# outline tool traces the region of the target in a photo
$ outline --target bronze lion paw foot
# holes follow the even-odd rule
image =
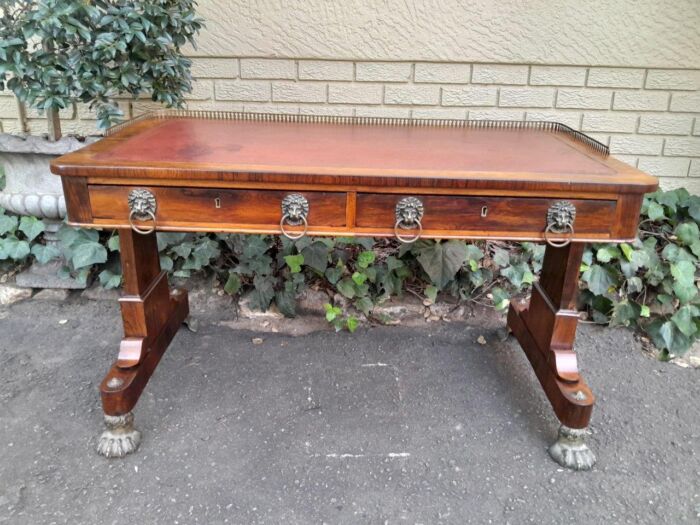
[[[129,413],[119,416],[104,415],[107,428],[100,437],[97,449],[99,454],[108,458],[121,458],[131,453],[136,451],[141,441],[141,435],[140,431],[136,430],[133,425],[134,418],[133,413]]]
[[[574,470],[588,470],[592,468],[596,461],[596,457],[584,442],[584,438],[589,432],[586,428],[580,429],[573,429],[562,425],[559,430],[559,435],[557,440],[549,449],[550,456],[558,463],[562,466]]]

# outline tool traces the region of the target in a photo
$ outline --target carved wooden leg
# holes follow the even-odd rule
[[[118,358],[102,381],[100,388],[107,429],[102,435],[98,447],[98,452],[107,457],[122,457],[136,450],[140,441],[140,433],[133,428],[132,410],[173,337],[188,314],[187,291],[180,289],[169,290],[166,273],[161,271],[155,233],[142,235],[123,228],[120,232],[120,247],[124,286],[120,303],[124,328],[124,337],[121,341]]]
[[[540,281],[534,285],[530,302],[526,305],[513,301],[508,312],[508,325],[524,350],[557,416],[562,424],[558,440],[550,449],[550,455],[563,466],[578,470],[590,469],[595,462],[595,457],[583,441],[590,418],[595,398],[578,371],[577,360],[573,347],[578,317],[576,306],[579,270],[584,248],[583,243],[572,243],[564,247],[547,246]]]

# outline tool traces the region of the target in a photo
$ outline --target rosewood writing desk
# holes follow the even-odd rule
[[[86,228],[119,228],[124,285],[120,301],[124,330],[117,359],[100,385],[107,429],[99,440],[98,451],[108,457],[122,456],[137,449],[141,435],[133,426],[132,409],[189,310],[186,291],[169,288],[166,275],[159,266],[156,231],[188,231],[325,236],[395,236],[404,243],[421,238],[498,239],[547,242],[541,278],[534,286],[529,304],[512,302],[506,322],[525,352],[562,426],[550,453],[562,465],[579,470],[592,467],[594,456],[583,441],[595,398],[579,373],[573,345],[578,318],[575,303],[584,242],[620,242],[635,239],[642,195],[658,187],[655,179],[608,156],[607,147],[559,123],[501,122],[293,116],[212,112],[161,111],[112,128],[103,140],[52,161],[51,170],[62,177],[70,224]]]

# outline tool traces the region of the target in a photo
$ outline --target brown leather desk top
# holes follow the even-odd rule
[[[284,184],[397,186],[405,187],[561,190],[611,193],[639,193],[653,191],[657,184],[656,179],[608,156],[605,146],[560,124],[451,121],[410,121],[402,119],[362,119],[276,116],[269,115],[254,117],[248,114],[160,112],[118,127],[103,140],[53,161],[51,170],[59,175],[108,178],[211,180]]]

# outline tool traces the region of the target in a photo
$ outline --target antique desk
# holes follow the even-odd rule
[[[117,359],[100,385],[107,429],[99,440],[98,451],[109,458],[134,452],[140,441],[131,412],[169,344],[188,313],[187,291],[169,288],[166,274],[160,268],[155,231],[185,231],[326,236],[395,236],[405,243],[421,238],[499,239],[547,242],[540,281],[533,286],[530,303],[512,302],[507,323],[525,352],[562,426],[550,453],[562,465],[579,470],[592,467],[594,456],[583,441],[595,398],[579,373],[573,345],[578,318],[575,300],[584,242],[620,242],[635,239],[642,195],[657,188],[657,180],[608,156],[607,147],[559,123],[466,121],[294,116],[211,112],[160,111],[113,128],[103,140],[52,161],[51,170],[62,177],[70,224],[86,228],[119,228],[124,285],[120,301],[124,330]]]

